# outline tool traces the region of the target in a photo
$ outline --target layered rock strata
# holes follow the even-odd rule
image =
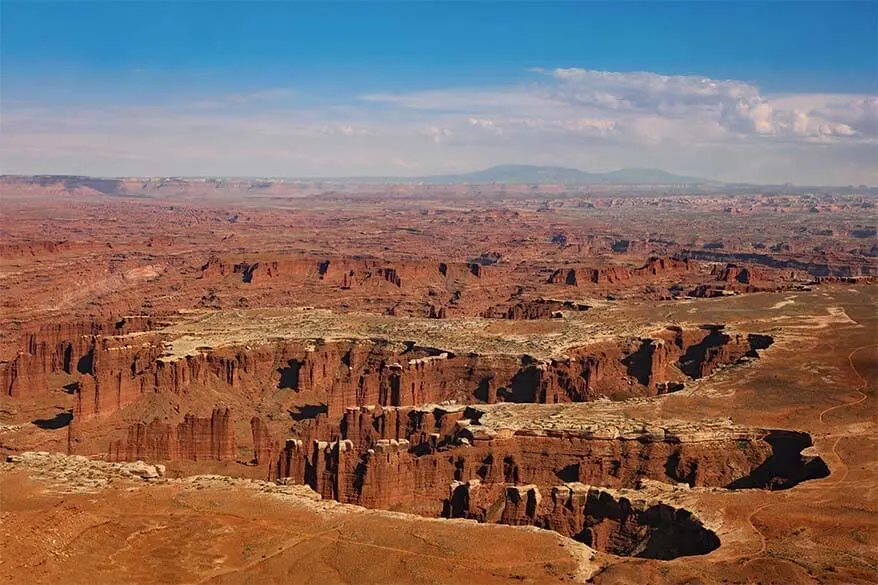
[[[718,368],[754,356],[772,342],[769,336],[726,332],[719,324],[694,328],[669,327],[646,337],[631,337],[570,347],[557,357],[537,358],[527,355],[460,353],[387,339],[327,340],[289,339],[267,340],[256,346],[200,347],[195,340],[193,350],[169,356],[167,332],[150,330],[152,323],[147,321],[139,325],[144,331],[126,333],[119,325],[109,336],[96,328],[46,332],[29,337],[24,349],[13,361],[0,364],[0,380],[6,393],[15,396],[48,391],[48,376],[56,374],[78,377],[70,386],[78,397],[75,414],[80,421],[108,415],[151,393],[170,392],[179,395],[201,387],[236,393],[274,388],[292,391],[305,400],[312,399],[327,403],[330,414],[340,416],[346,407],[367,405],[404,406],[451,400],[482,403],[509,402],[559,403],[588,401],[603,397],[621,399],[636,396],[652,396],[680,388],[683,381],[707,376]]]
[[[645,479],[696,486],[784,488],[808,478],[824,476],[829,472],[819,458],[800,455],[812,442],[806,433],[737,427],[726,420],[685,423],[640,421],[620,415],[611,408],[592,405],[503,405],[475,406],[438,405],[408,409],[364,408],[347,410],[339,429],[319,437],[289,439],[267,469],[271,477],[287,477],[309,485],[323,496],[371,507],[399,508],[431,516],[446,514],[454,505],[447,488],[454,482],[478,481],[485,493],[505,489],[506,485],[534,484],[545,493],[560,482],[574,482],[611,487],[633,487]]]
[[[129,461],[143,459],[155,461],[177,461],[181,460],[198,461],[213,461],[234,460],[236,456],[236,444],[231,412],[227,409],[216,408],[209,418],[200,418],[193,415],[186,415],[181,423],[175,425],[156,419],[149,423],[137,423],[129,427],[126,438],[113,442],[110,446],[108,456],[111,461]]]
[[[585,284],[611,284],[645,278],[667,276],[688,272],[691,268],[690,262],[686,259],[650,257],[645,264],[637,268],[630,268],[623,266],[611,266],[599,268],[580,267],[557,269],[549,276],[548,283],[553,284],[564,284],[572,286],[579,286]]]
[[[450,489],[448,517],[476,519],[481,522],[536,526],[552,530],[599,550],[613,554],[666,560],[684,556],[706,554],[719,547],[720,541],[713,531],[705,527],[698,517],[685,508],[666,501],[659,495],[630,490],[618,490],[596,487],[574,482],[553,486],[544,496],[537,485],[507,485],[499,490],[484,489],[479,479],[453,483]]]

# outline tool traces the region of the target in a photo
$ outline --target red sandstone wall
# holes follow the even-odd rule
[[[516,436],[510,439],[478,442],[470,446],[443,450],[427,445],[426,454],[418,456],[414,444],[405,439],[381,439],[357,446],[353,440],[314,441],[310,449],[297,441],[289,442],[275,464],[276,477],[289,477],[298,483],[306,483],[324,496],[369,507],[398,508],[438,517],[449,505],[449,489],[452,483],[477,480],[486,491],[508,484],[534,484],[546,493],[553,486],[566,482],[579,482],[610,487],[632,487],[642,478],[671,482],[685,482],[695,486],[723,486],[749,474],[772,454],[772,446],[758,439],[747,440],[745,445],[722,441],[683,443],[527,436]]]
[[[110,446],[109,455],[110,460],[118,461],[133,460],[170,461],[189,460],[194,461],[217,460],[234,460],[236,456],[236,446],[232,414],[229,409],[215,408],[210,418],[200,418],[193,415],[186,415],[183,421],[175,425],[157,419],[149,423],[138,423],[129,427],[126,438],[116,441]]]

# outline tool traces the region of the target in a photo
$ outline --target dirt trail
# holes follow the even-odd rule
[[[868,386],[868,380],[860,374],[854,365],[853,360],[854,355],[863,349],[870,347],[877,346],[873,343],[857,347],[848,354],[847,358],[850,366],[855,375],[861,380],[861,385],[854,390],[862,396],[854,401],[833,406],[822,411],[819,415],[819,422],[825,425],[824,416],[828,413],[837,409],[850,406],[854,406],[863,402],[867,399],[868,395],[861,391]]]
[[[864,402],[869,397],[863,390],[868,387],[869,381],[857,370],[852,358],[861,350],[878,345],[878,344],[867,344],[853,349],[847,356],[849,366],[861,383],[855,390],[861,396],[855,400],[824,409],[817,418],[821,424],[827,424],[824,420],[825,414],[840,408],[855,406]],[[783,500],[761,505],[753,510],[747,517],[747,522],[760,539],[760,548],[749,556],[754,557],[746,562],[745,566],[765,553],[767,545],[766,537],[753,522],[754,517],[759,513],[771,507],[783,504],[786,498]],[[850,469],[836,449],[838,445],[845,436],[839,436],[832,445],[831,451],[836,459],[843,467],[843,472],[837,481],[828,484],[820,483],[796,488],[801,491],[819,489],[824,490],[828,488],[834,489],[840,484],[846,481]],[[871,567],[871,565],[852,555],[848,555],[866,564]],[[788,494],[777,494],[783,496]]]

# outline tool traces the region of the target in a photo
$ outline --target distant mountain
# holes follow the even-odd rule
[[[471,184],[580,185],[674,185],[727,186],[720,182],[703,178],[677,175],[658,169],[632,167],[601,173],[591,173],[568,167],[529,165],[501,165],[468,173],[413,177],[306,177],[281,179],[233,178],[223,179],[200,177],[105,178],[64,175],[38,175],[32,176],[0,175],[0,183],[7,181],[40,184],[64,183],[69,190],[75,187],[88,187],[106,194],[118,194],[122,191],[130,192],[132,185],[123,185],[126,181],[142,183],[151,190],[172,186],[178,183],[210,183],[236,181],[247,183],[256,188],[267,188],[273,183],[282,183],[291,181],[318,182],[340,185],[425,184],[437,185]]]
[[[598,175],[613,182],[648,184],[719,184],[719,181],[697,177],[679,175],[671,173],[658,169],[631,167]]]
[[[424,182],[435,183],[498,183],[521,184],[579,184],[595,182],[595,175],[572,168],[549,166],[521,165],[501,165],[486,169],[463,174],[443,175],[424,177]]]
[[[703,178],[677,175],[659,169],[641,168],[626,168],[604,173],[591,173],[565,167],[528,165],[501,165],[474,172],[462,174],[429,176],[419,179],[426,183],[445,184],[474,183],[478,184],[493,183],[522,184],[558,184],[579,185],[602,184],[639,184],[643,185],[672,184],[687,184],[691,185],[714,184],[719,182]]]

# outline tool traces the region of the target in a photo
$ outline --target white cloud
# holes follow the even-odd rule
[[[851,97],[844,101],[832,101],[816,108],[816,113],[826,120],[848,127],[852,132],[863,136],[878,137],[878,97],[871,96]]]
[[[4,172],[72,172],[110,175],[133,174],[214,174],[296,176],[458,172],[506,162],[568,165],[590,170],[607,170],[624,166],[657,166],[676,172],[745,181],[820,183],[874,182],[875,150],[878,140],[878,100],[875,96],[823,94],[767,95],[749,82],[692,76],[671,76],[645,72],[611,72],[570,68],[535,71],[526,83],[507,87],[465,88],[369,94],[339,106],[319,106],[290,90],[266,90],[164,106],[90,108],[4,104],[0,150]]]
[[[620,118],[635,116],[639,118],[631,127],[658,126],[655,117],[647,123],[646,116],[656,116],[669,120],[679,120],[682,126],[691,126],[694,122],[706,128],[713,121],[736,137],[757,136],[801,137],[807,138],[846,137],[866,135],[878,129],[878,99],[866,97],[846,104],[833,104],[834,110],[821,108],[831,96],[800,96],[796,99],[777,100],[761,95],[757,86],[736,80],[717,80],[694,76],[669,76],[646,72],[620,73],[568,68],[548,71],[539,69],[534,71],[559,81],[550,91],[555,100],[577,105],[584,109],[614,113]],[[803,110],[785,105],[784,101],[807,101],[811,97],[810,110]],[[691,134],[680,128],[679,135],[691,138]],[[670,135],[664,134],[661,139],[671,139]]]
[[[313,129],[306,125],[301,126],[297,128],[298,131],[306,133],[313,130],[328,136],[335,136],[358,137],[367,136],[375,132],[361,126],[357,126],[347,123],[341,123],[339,124],[331,124],[313,127]],[[294,130],[288,128],[284,133],[289,134]]]
[[[450,129],[436,126],[430,126],[422,130],[422,134],[430,138],[435,144],[439,144],[453,135],[453,133]]]
[[[693,76],[669,76],[646,72],[622,73],[569,68],[540,72],[561,81],[561,96],[565,95],[577,101],[605,107],[609,106],[621,109],[654,109],[686,106],[713,105],[732,100],[750,99],[758,95],[756,88],[744,82],[728,80],[722,81]]]
[[[469,125],[475,128],[479,128],[496,134],[503,134],[503,128],[490,119],[484,118],[478,118],[470,117],[468,119]]]

